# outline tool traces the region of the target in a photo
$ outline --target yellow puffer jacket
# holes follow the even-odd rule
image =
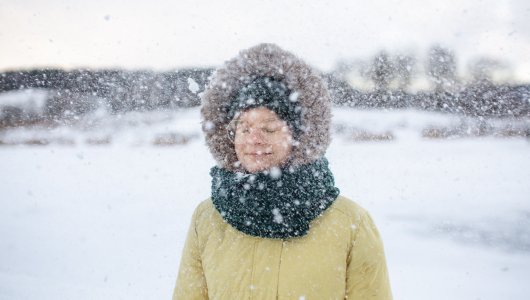
[[[332,205],[319,217],[312,222],[309,233],[303,237],[288,239],[271,239],[254,237],[238,231],[224,221],[209,199],[201,203],[195,211],[184,248],[173,299],[319,299],[392,299],[383,247],[379,234],[369,214],[357,204],[347,198],[339,196]]]

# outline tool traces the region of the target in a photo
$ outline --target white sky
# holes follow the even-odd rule
[[[410,52],[422,57],[434,42],[454,49],[462,69],[469,58],[484,54],[510,62],[518,80],[530,81],[530,0],[478,0],[464,1],[450,0],[440,1],[420,0],[398,1],[308,1],[279,0],[261,1],[240,0],[226,1],[146,1],[132,0],[126,1],[0,0],[0,71],[18,68],[47,67],[118,67],[130,69],[145,68],[164,70],[188,66],[217,66],[237,54],[239,50],[261,42],[273,42],[295,53],[321,70],[330,70],[339,59],[368,58],[383,48],[391,52]]]

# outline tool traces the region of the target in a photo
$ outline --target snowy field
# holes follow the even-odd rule
[[[104,145],[83,143],[89,135],[106,134],[101,128],[97,131],[73,131],[64,128],[45,133],[32,130],[13,131],[1,137],[7,141],[31,135],[45,134],[71,138],[75,142],[42,146],[0,146],[0,299],[170,299],[173,290],[184,240],[193,209],[210,194],[209,169],[214,163],[201,138],[198,109],[178,113],[178,120],[168,119],[160,123],[137,122],[128,127],[96,125],[111,129],[112,142]],[[363,112],[335,109],[335,123],[358,128],[364,127],[379,132],[391,130],[395,138],[389,141],[371,142],[352,142],[343,134],[336,133],[327,155],[341,193],[357,202],[370,211],[383,236],[395,299],[530,299],[530,142],[522,138],[472,138],[445,140],[422,139],[418,132],[428,124],[441,125],[453,122],[448,116],[415,112]],[[150,137],[172,130],[179,130],[193,138],[182,145],[167,147],[152,145]]]

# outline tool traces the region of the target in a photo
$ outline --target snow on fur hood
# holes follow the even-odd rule
[[[302,108],[302,113],[301,117],[304,130],[299,136],[291,154],[291,165],[301,165],[309,163],[323,156],[330,142],[331,99],[325,83],[317,72],[304,62],[293,54],[280,48],[276,45],[263,43],[241,51],[238,56],[226,62],[223,67],[217,69],[201,97],[203,105],[201,109],[202,119],[202,127],[205,134],[207,144],[218,165],[229,170],[236,170],[237,158],[233,144],[228,136],[226,127],[231,120],[227,116],[226,109],[242,87],[246,86],[256,78],[266,76],[285,83],[288,88],[292,93],[296,93],[296,100]]]

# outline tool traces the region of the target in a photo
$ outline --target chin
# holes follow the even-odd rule
[[[243,166],[247,171],[251,173],[255,173],[266,170],[272,167],[269,163],[261,163],[251,162],[253,163],[249,163],[243,164]]]
[[[251,166],[253,167],[244,168],[250,173],[255,173],[263,171],[267,169],[266,167],[256,166]]]

